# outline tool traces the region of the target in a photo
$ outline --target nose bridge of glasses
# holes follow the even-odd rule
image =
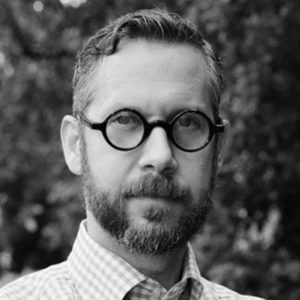
[[[171,135],[171,125],[166,122],[162,120],[155,120],[155,121],[148,123],[146,123],[145,133],[147,138],[151,133],[152,131],[155,127],[160,127],[164,129],[165,130],[168,137],[169,139]]]
[[[154,153],[154,157],[158,158],[158,157],[166,159],[172,157],[171,142],[172,138],[171,137],[171,125],[165,121],[161,120],[157,120],[150,122],[144,122],[145,128],[144,137],[143,141],[147,140],[146,143],[149,151],[149,153]]]

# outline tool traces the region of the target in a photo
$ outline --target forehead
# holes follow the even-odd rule
[[[96,67],[91,81],[92,91],[92,102],[90,106],[92,110],[102,114],[110,113],[114,110],[126,107],[133,107],[148,113],[153,113],[162,114],[174,108],[175,109],[194,107],[209,110],[211,106],[208,99],[207,82],[207,68],[205,60],[200,50],[187,44],[171,44],[142,40],[122,40],[118,46],[118,50],[112,55],[103,57]]]

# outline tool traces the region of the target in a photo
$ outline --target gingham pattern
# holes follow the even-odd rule
[[[122,300],[139,300],[143,299],[160,300],[256,300],[260,299],[258,298],[247,296],[242,296],[226,288],[208,281],[201,277],[196,262],[191,246],[189,244],[187,255],[185,261],[182,280],[175,285],[168,291],[162,287],[159,283],[145,276],[135,269],[121,258],[101,247],[89,237],[86,231],[84,222],[82,222],[75,242],[71,253],[66,261],[48,268],[23,277],[7,285],[0,290],[0,300]]]

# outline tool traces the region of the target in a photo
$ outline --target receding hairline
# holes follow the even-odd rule
[[[205,67],[205,83],[206,89],[210,89],[209,85],[208,66],[205,55],[201,49],[193,44],[187,41],[177,41],[163,40],[152,38],[140,37],[134,38],[124,37],[118,44],[118,46],[116,50],[113,54],[109,55],[100,55],[93,65],[89,72],[86,76],[87,82],[86,97],[86,101],[82,103],[84,104],[80,111],[84,111],[90,104],[93,101],[97,85],[96,81],[98,76],[97,74],[102,71],[101,66],[102,62],[106,59],[119,53],[125,47],[129,44],[132,44],[136,42],[143,42],[150,43],[155,45],[162,46],[162,52],[164,47],[174,48],[182,46],[186,46],[193,50],[199,54],[199,58],[201,58]],[[212,107],[215,104],[211,103]]]
[[[203,56],[207,67],[209,97],[211,100],[215,117],[217,117],[220,105],[220,96],[223,85],[220,60],[216,55],[211,44],[206,40],[198,30],[196,25],[174,13],[158,9],[151,9],[147,10],[142,10],[124,15],[111,22],[91,36],[84,44],[80,52],[78,52],[73,81],[73,113],[77,113],[90,102],[92,98],[89,89],[92,87],[89,84],[94,73],[104,57],[112,55],[118,51],[119,43],[125,39],[137,40],[142,39],[159,43],[172,45],[181,44],[189,45],[198,49]]]

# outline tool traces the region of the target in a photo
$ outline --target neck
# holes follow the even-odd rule
[[[125,260],[136,269],[148,277],[158,282],[168,290],[177,282],[180,280],[181,276],[184,259],[186,248],[186,246],[163,254],[155,255],[137,254],[126,251],[123,246],[119,244],[117,240],[99,226],[93,218],[87,218],[87,230],[90,236],[100,245]]]

